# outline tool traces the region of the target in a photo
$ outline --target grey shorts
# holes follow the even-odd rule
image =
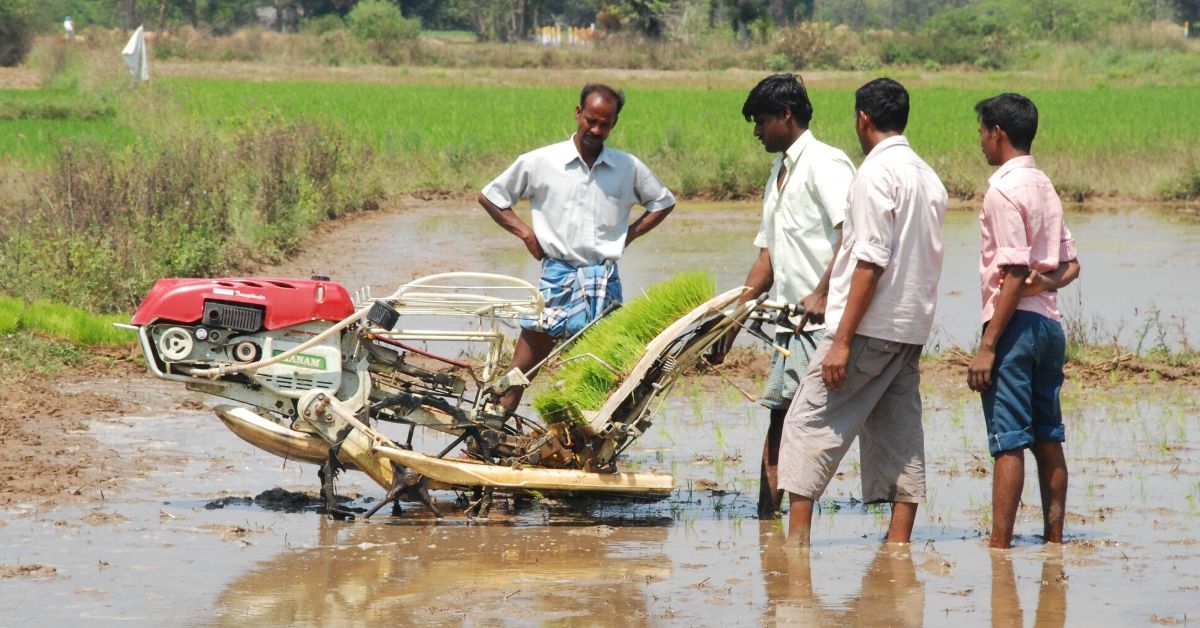
[[[786,417],[780,451],[778,473],[780,489],[816,500],[823,494],[854,439],[860,438],[862,500],[867,503],[886,502],[921,502],[925,495],[925,474],[921,399],[919,391],[919,361],[922,347],[858,335],[852,339],[844,386],[838,391],[828,391],[822,379],[822,363],[832,343],[832,334],[819,341],[815,354]]]
[[[808,365],[823,334],[823,328],[809,332],[810,339],[790,331],[777,333],[775,337],[775,344],[789,349],[790,355],[785,357],[777,351],[773,351],[766,384],[759,403],[772,410],[787,409],[790,405]]]

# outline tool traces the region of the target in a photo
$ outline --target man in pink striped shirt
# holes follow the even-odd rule
[[[980,274],[983,303],[983,330],[979,348],[967,371],[969,388],[981,393],[990,452],[995,459],[991,548],[1009,548],[1024,480],[1024,449],[1032,450],[1037,465],[1043,511],[1045,542],[1062,543],[1068,472],[1061,442],[1065,440],[1059,396],[1064,376],[1065,344],[1056,292],[1079,275],[1074,240],[1065,225],[1062,205],[1049,178],[1037,168],[1030,151],[1037,128],[1037,108],[1028,98],[1008,92],[977,103],[981,147],[990,165],[1001,166],[990,179],[980,216],[981,238]]]

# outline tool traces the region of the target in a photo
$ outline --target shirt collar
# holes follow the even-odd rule
[[[576,160],[585,165],[583,160],[575,143],[576,134],[574,132],[570,139],[563,143],[563,148],[561,156],[563,165],[568,165]],[[606,145],[598,155],[593,165],[593,169],[601,164],[612,166],[612,162],[609,156],[610,152]]]
[[[908,147],[909,143],[907,139],[904,135],[895,135],[887,138],[880,142],[869,152],[864,161],[869,160],[886,150],[895,146],[903,146]]]
[[[1010,159],[1000,166],[994,174],[989,179],[989,184],[999,180],[1008,174],[1018,169],[1027,168],[1037,168],[1034,158],[1030,155],[1022,155]]]
[[[798,161],[804,150],[812,141],[813,137],[810,131],[807,128],[784,153],[780,157],[786,159],[789,166],[793,165]]]

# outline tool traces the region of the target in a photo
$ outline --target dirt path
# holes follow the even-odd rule
[[[180,388],[150,379],[141,365],[122,352],[119,356],[93,356],[80,371],[53,376],[30,375],[5,383],[5,393],[0,398],[0,501],[0,510],[41,510],[68,502],[103,502],[106,495],[119,491],[128,479],[140,476],[153,468],[156,461],[151,456],[135,455],[99,446],[88,427],[95,422],[113,422],[128,414],[150,412],[166,408],[193,407],[196,403]]]

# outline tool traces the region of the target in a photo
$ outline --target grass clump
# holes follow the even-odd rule
[[[1192,159],[1175,178],[1164,183],[1160,189],[1160,196],[1166,200],[1193,200],[1200,199],[1200,160]]]
[[[715,290],[715,282],[706,272],[696,271],[677,274],[671,279],[652,286],[641,296],[633,300],[589,329],[563,357],[563,365],[554,375],[556,384],[538,396],[532,403],[542,419],[550,423],[564,422],[587,423],[585,412],[598,410],[609,394],[643,355],[647,344],[679,317],[710,299]],[[609,366],[622,374],[613,373]]]
[[[73,344],[47,338],[25,330],[0,334],[0,359],[8,368],[0,371],[0,383],[23,380],[33,374],[53,375],[83,367],[95,358],[87,349]]]

